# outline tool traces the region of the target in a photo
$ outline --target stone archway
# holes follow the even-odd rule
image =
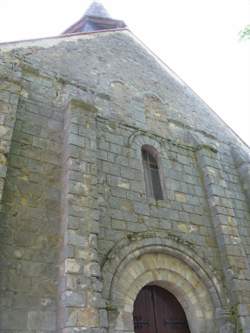
[[[133,323],[132,319],[133,307],[134,302],[139,291],[147,284],[152,283],[168,290],[176,297],[182,306],[186,314],[189,325],[192,333],[201,333],[216,332],[214,325],[214,310],[211,299],[204,285],[198,277],[187,265],[176,258],[160,253],[147,253],[129,262],[124,272],[113,287],[113,300],[119,310],[119,314],[114,325],[115,331],[125,332],[129,331],[133,332]]]
[[[225,307],[221,297],[221,287],[216,276],[209,271],[209,264],[205,265],[199,257],[189,248],[183,244],[179,243],[172,239],[158,237],[154,238],[140,239],[133,242],[125,240],[113,251],[109,254],[110,258],[103,267],[104,285],[104,296],[109,302],[109,332],[121,333],[122,332],[133,333],[133,308],[134,302],[139,291],[147,284],[154,284],[166,289],[175,296],[185,311],[191,333],[212,333],[219,332],[219,328],[224,325],[227,319],[218,318],[217,314]],[[201,266],[207,267],[207,270]]]

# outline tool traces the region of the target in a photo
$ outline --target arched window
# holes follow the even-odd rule
[[[163,191],[162,189],[160,176],[158,163],[157,160],[157,154],[156,150],[152,147],[145,144],[142,148],[142,157],[144,170],[144,174],[146,187],[146,192],[148,197],[152,197],[156,200],[163,200]]]

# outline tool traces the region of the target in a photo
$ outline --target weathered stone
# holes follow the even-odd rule
[[[66,306],[81,307],[85,306],[86,301],[85,303],[84,295],[68,290],[66,291],[65,291],[62,298],[63,298],[63,302],[65,305]]]
[[[133,332],[133,303],[141,288],[148,284],[157,284],[175,294],[188,315],[190,331],[219,333],[234,332],[236,325],[244,333],[250,331],[250,271],[250,229],[249,225],[250,161],[248,148],[192,91],[158,60],[127,31],[112,31],[107,33],[85,34],[2,45],[0,55],[0,249],[1,262],[0,329],[3,333],[49,332],[80,333]],[[156,189],[150,192],[146,183],[157,184],[147,174],[141,148],[150,151],[158,186],[162,187],[163,199],[155,196]]]
[[[27,326],[29,330],[48,330],[52,331],[56,329],[56,320],[55,313],[51,312],[39,311],[32,311],[28,312],[28,317]]]
[[[81,267],[79,263],[74,259],[67,259],[65,263],[65,272],[72,273],[78,273],[80,271]]]
[[[68,244],[78,246],[83,247],[85,246],[86,248],[87,242],[86,238],[78,234],[77,232],[78,231],[70,230],[68,232]]]
[[[17,330],[15,331],[22,330],[26,330],[27,328],[27,313],[23,310],[4,310],[6,311],[1,311],[0,318],[0,329],[3,330]]]
[[[91,308],[87,308],[77,309],[73,308],[69,316],[67,323],[68,326],[73,326],[77,328],[79,327],[88,328],[94,327],[98,327],[99,323],[98,313],[95,309]]]

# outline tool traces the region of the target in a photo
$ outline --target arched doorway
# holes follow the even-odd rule
[[[133,315],[134,325],[134,329],[135,333],[190,333],[185,313],[181,305],[178,301],[175,296],[166,290],[158,286],[153,285],[149,285],[142,288],[136,298],[134,305]]]
[[[206,261],[205,263],[191,247],[187,247],[180,242],[161,233],[155,238],[138,234],[135,239],[125,238],[110,252],[103,267],[104,287],[104,296],[110,306],[108,311],[109,327],[108,332],[127,333],[134,333],[133,311],[135,301],[141,289],[145,286],[158,286],[168,291],[177,298],[185,312],[189,327],[190,333],[219,333],[220,329],[229,323],[230,325],[230,312],[226,312],[227,306],[226,300],[224,297],[222,283]]]

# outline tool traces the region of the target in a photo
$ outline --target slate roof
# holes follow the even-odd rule
[[[82,18],[66,30],[63,34],[75,33],[84,32],[90,32],[107,30],[116,29],[126,28],[126,24],[120,20],[113,19],[104,7],[100,2],[94,1],[87,10]]]

